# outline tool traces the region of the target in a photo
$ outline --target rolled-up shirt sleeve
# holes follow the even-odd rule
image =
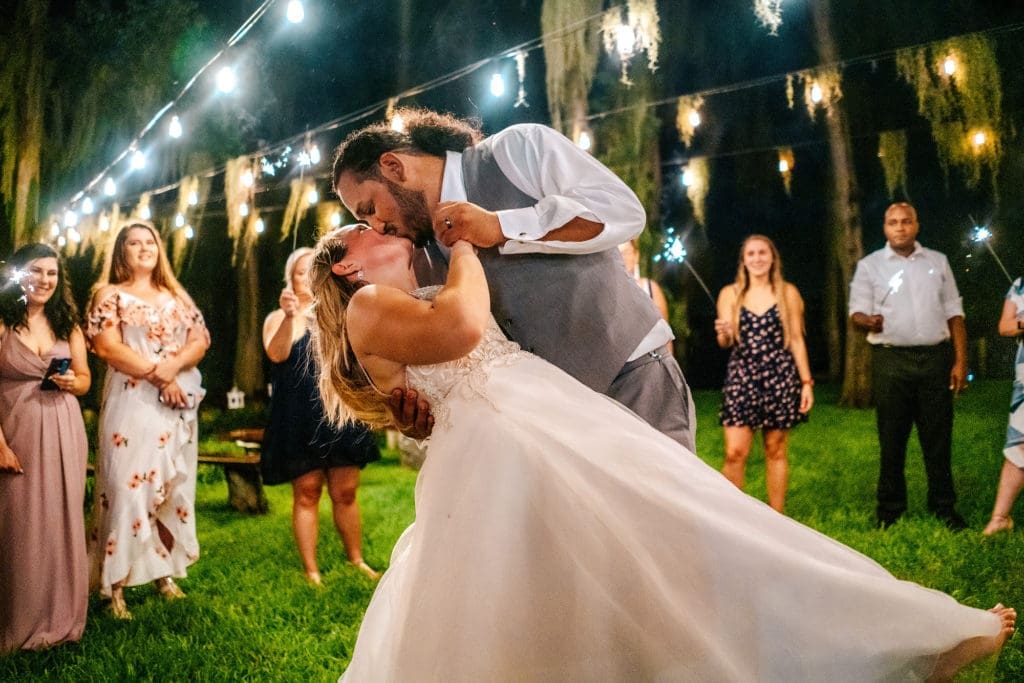
[[[964,317],[964,312],[962,304],[962,298],[959,294],[953,273],[947,259],[943,255],[942,259],[944,267],[941,298],[946,320],[956,317]]]
[[[593,253],[614,247],[638,235],[645,228],[646,214],[634,192],[611,171],[555,130],[535,124],[523,124],[508,128],[490,137],[495,161],[512,184],[526,194],[539,200],[533,207],[497,211],[503,234],[509,240],[501,249],[501,253]],[[578,242],[556,241],[540,241],[545,235],[578,217],[604,225],[600,234],[589,240]]]
[[[861,313],[867,315],[873,315],[875,310],[873,277],[870,271],[870,266],[865,260],[861,260],[857,265],[854,276],[851,281],[848,311],[848,315],[851,316],[856,313]]]

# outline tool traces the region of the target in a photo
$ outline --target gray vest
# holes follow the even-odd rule
[[[594,390],[605,393],[632,353],[660,318],[652,302],[626,271],[620,254],[616,248],[593,254],[529,254],[501,255],[496,248],[478,250],[490,289],[492,313],[506,335],[527,350],[554,364]],[[534,206],[538,201],[516,188],[501,171],[486,142],[463,151],[462,166],[468,201],[492,211]],[[443,283],[438,264],[445,261],[435,245],[421,251],[416,270],[422,285]]]

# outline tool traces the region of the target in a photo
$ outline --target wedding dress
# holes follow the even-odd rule
[[[344,682],[649,681],[912,681],[927,678],[938,655],[970,637],[997,635],[1001,622],[995,614],[961,605],[948,595],[897,579],[871,559],[780,514],[734,487],[718,472],[621,406],[507,340],[493,322],[484,339],[465,359],[407,370],[408,383],[430,402],[436,421],[415,491],[416,521],[401,536],[365,615]]]

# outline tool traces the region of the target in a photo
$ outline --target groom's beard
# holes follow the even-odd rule
[[[425,247],[434,237],[433,222],[422,191],[408,190],[384,177],[383,179],[390,193],[395,200],[399,210],[404,230],[407,234],[401,234],[394,230],[400,236],[411,240],[418,247]]]

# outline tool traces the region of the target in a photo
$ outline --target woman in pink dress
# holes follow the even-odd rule
[[[210,344],[202,315],[172,273],[155,228],[148,222],[134,220],[120,230],[114,244],[108,276],[92,296],[86,331],[95,353],[108,364],[99,421],[99,459],[95,495],[95,525],[90,537],[93,575],[102,595],[111,599],[111,609],[117,618],[130,619],[122,588],[153,582],[163,596],[173,599],[185,596],[172,579],[186,576],[186,568],[199,558],[194,515],[195,481],[197,462],[197,409],[205,393],[197,366]]]
[[[78,323],[78,315],[57,253],[45,244],[33,244],[20,248],[9,261],[10,271],[3,274],[4,289],[0,292],[0,654],[21,649],[36,649],[80,639],[86,622],[88,575],[83,513],[87,441],[77,397],[87,392],[91,381],[84,338]]]

